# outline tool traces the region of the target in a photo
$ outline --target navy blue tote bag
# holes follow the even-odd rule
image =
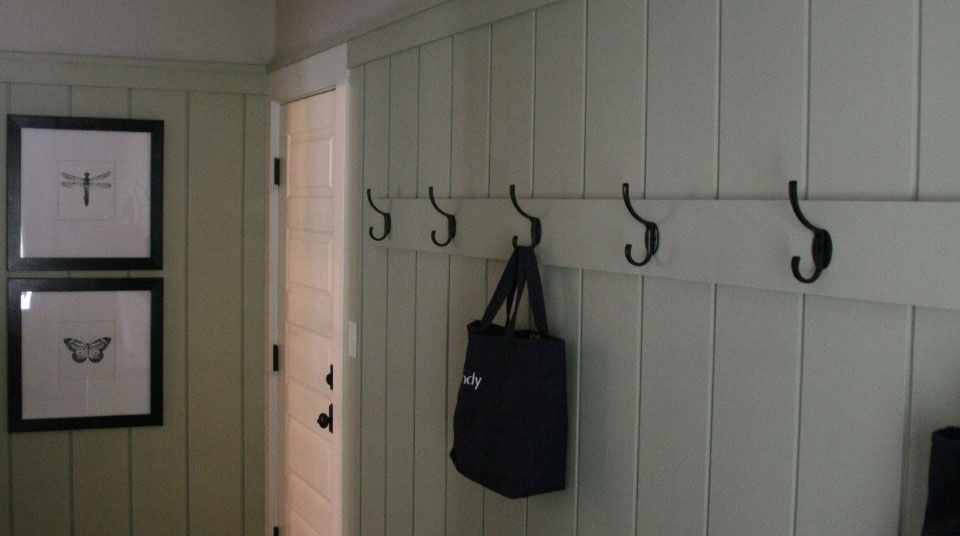
[[[532,247],[516,247],[482,318],[468,325],[468,347],[454,417],[454,441],[450,456],[458,471],[472,480],[508,498],[519,498],[564,489],[566,472],[567,420],[565,353],[564,340],[549,337],[543,295],[537,261]],[[536,330],[515,330],[521,299],[525,288],[529,289],[530,306]],[[507,311],[506,323],[502,326],[492,323],[504,303]]]
[[[928,499],[922,536],[960,536],[960,427],[949,427],[933,432],[929,472]]]

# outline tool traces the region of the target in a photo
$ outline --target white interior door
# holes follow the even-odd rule
[[[344,207],[343,130],[340,124],[342,101],[340,91],[331,91],[285,105],[282,116],[284,167],[280,196],[280,251],[279,282],[281,357],[279,394],[280,414],[280,454],[279,499],[280,520],[284,535],[332,536],[341,534],[341,451],[342,423],[341,390],[343,315],[343,234]]]

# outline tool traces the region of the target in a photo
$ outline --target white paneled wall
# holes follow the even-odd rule
[[[6,147],[5,114],[155,119],[164,121],[164,255],[162,271],[124,272],[6,272],[6,262],[0,258],[2,277],[163,277],[164,284],[163,426],[7,434],[6,424],[0,424],[0,535],[89,535],[262,534],[265,526],[264,497],[264,220],[267,162],[268,108],[266,72],[255,67],[92,58],[0,53],[0,147]],[[6,330],[0,331],[0,352],[6,352]],[[0,170],[7,152],[0,148]]]
[[[917,535],[922,524],[930,432],[960,418],[960,312],[548,266],[542,269],[552,331],[567,340],[570,412],[568,489],[525,500],[506,500],[461,477],[446,458],[452,439],[451,422],[466,344],[466,324],[479,316],[503,262],[383,247],[365,237],[362,254],[362,367],[360,534],[537,535],[712,534]],[[424,197],[431,185],[439,198],[505,197],[514,183],[520,197],[617,199],[623,182],[630,182],[635,196],[663,199],[784,199],[788,180],[800,181],[802,197],[845,200],[960,200],[960,60],[960,8],[951,0],[898,0],[879,4],[852,0],[684,0],[539,2],[509,14],[485,0],[455,0],[364,37],[350,78],[362,84],[362,145],[353,164],[376,197]],[[451,28],[448,37],[426,43],[415,40],[417,26],[432,24]],[[365,228],[382,222],[365,206]]]

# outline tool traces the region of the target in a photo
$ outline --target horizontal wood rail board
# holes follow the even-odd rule
[[[0,82],[57,85],[75,85],[97,87],[106,87],[235,93],[266,94],[268,89],[267,71],[264,66],[193,61],[178,61],[125,58],[107,58],[87,56],[9,52],[0,51]]]
[[[541,219],[543,232],[537,251],[540,262],[547,265],[855,299],[960,310],[960,202],[801,201],[801,207],[810,222],[829,231],[833,241],[833,261],[816,282],[806,285],[794,279],[790,268],[791,256],[800,255],[803,274],[812,273],[811,247],[813,236],[795,217],[787,200],[633,200],[639,214],[659,226],[661,246],[648,265],[634,268],[625,258],[624,246],[632,243],[635,259],[644,256],[644,227],[629,215],[622,200],[542,199],[520,199],[522,209]],[[439,206],[457,217],[457,235],[450,245],[442,248],[431,243],[431,230],[446,236],[446,219],[432,208],[428,199],[374,199],[378,206],[392,214],[392,229],[386,240],[374,243],[385,247],[491,259],[507,259],[512,251],[511,238],[517,234],[521,244],[530,244],[530,224],[514,210],[509,199],[437,199]],[[383,232],[383,219],[370,209],[365,220],[365,227],[373,226],[378,236]]]

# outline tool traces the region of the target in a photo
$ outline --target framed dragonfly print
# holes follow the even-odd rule
[[[162,205],[163,121],[12,115],[7,115],[7,261],[9,270],[121,270],[162,268]]]
[[[10,432],[162,425],[162,304],[163,284],[160,278],[102,278],[94,279],[8,279],[8,422]]]

